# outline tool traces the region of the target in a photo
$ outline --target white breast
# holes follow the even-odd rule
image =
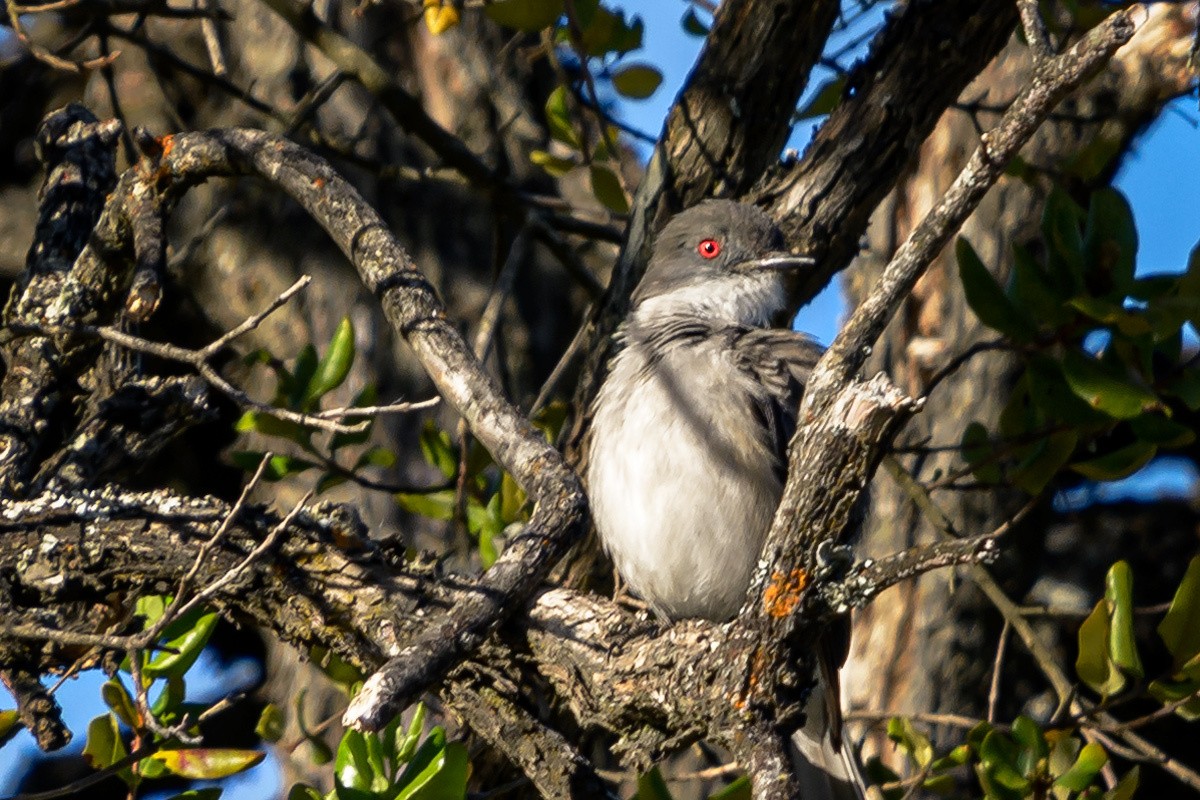
[[[642,347],[632,344],[619,355],[596,400],[586,482],[598,533],[624,580],[638,594],[667,616],[723,619],[733,616],[741,605],[782,489],[764,431],[753,415],[753,397],[763,390],[735,368],[729,355],[714,344],[672,349],[647,370],[648,355]]]

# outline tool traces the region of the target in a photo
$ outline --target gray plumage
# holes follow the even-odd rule
[[[618,334],[621,348],[594,403],[591,442],[585,476],[598,534],[624,581],[659,613],[671,619],[694,617],[723,620],[733,617],[742,604],[781,493],[786,469],[786,445],[795,427],[795,414],[808,376],[822,349],[804,334],[768,327],[786,308],[784,271],[802,266],[805,261],[784,252],[782,235],[769,216],[752,206],[728,201],[707,201],[673,218],[659,234],[645,275],[633,295],[633,308]],[[833,744],[821,701],[810,704],[809,722],[795,739],[804,800],[862,797],[853,763]]]

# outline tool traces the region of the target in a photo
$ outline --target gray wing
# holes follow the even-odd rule
[[[752,375],[756,382],[765,389],[764,395],[756,400],[756,412],[767,429],[781,471],[786,471],[786,448],[795,429],[796,413],[809,375],[823,351],[822,347],[805,334],[783,329],[737,328],[729,330],[730,342],[738,367]]]

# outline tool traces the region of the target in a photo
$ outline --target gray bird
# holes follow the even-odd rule
[[[786,310],[786,274],[812,262],[785,252],[783,235],[767,214],[750,205],[711,199],[675,216],[658,235],[645,275],[632,296],[632,310],[617,334],[621,348],[595,400],[585,479],[597,532],[625,583],[660,614],[670,619],[697,617],[725,621],[741,607],[784,485],[787,445],[804,385],[822,349],[806,335],[769,326]],[[841,748],[835,669],[828,670],[809,703],[806,726],[794,736],[802,800],[862,798],[861,781],[848,748]]]

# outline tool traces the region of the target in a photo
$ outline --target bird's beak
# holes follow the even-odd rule
[[[816,265],[816,260],[812,257],[796,255],[784,252],[774,252],[762,257],[741,262],[734,267],[737,271],[748,272],[763,270],[778,271],[787,271],[804,267]]]

